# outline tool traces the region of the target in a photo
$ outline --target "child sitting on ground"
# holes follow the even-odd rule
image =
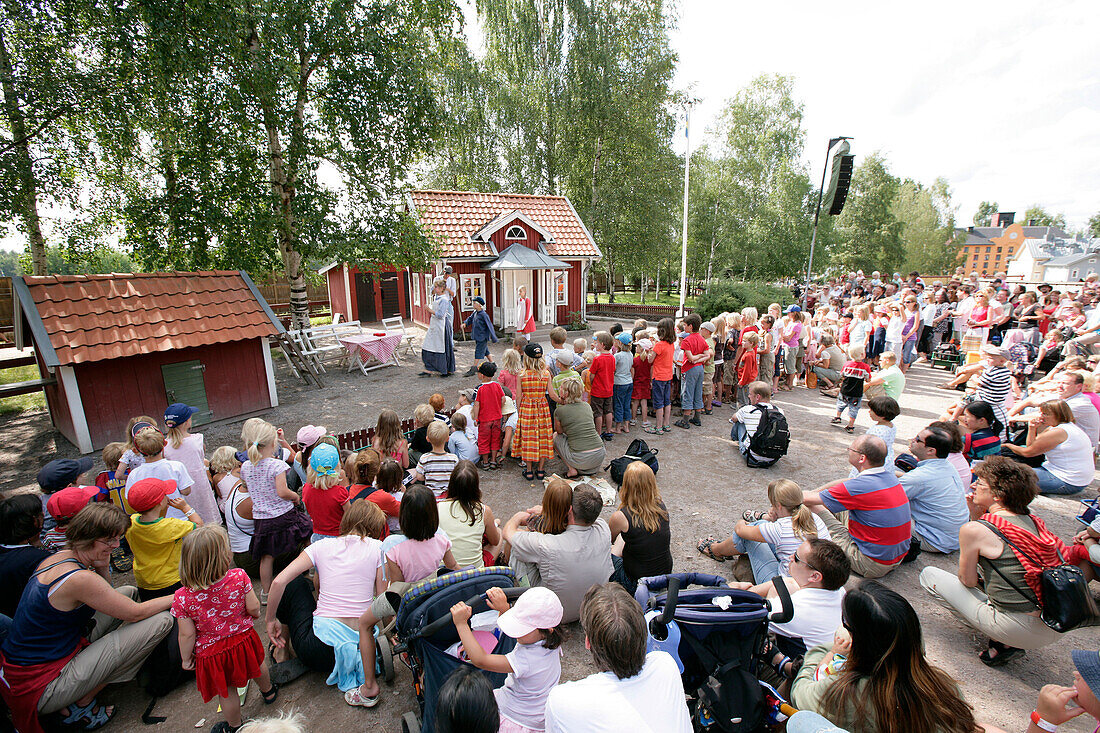
[[[504,388],[505,397],[502,403],[502,447],[501,452],[502,458],[511,455],[511,449],[515,433],[518,426],[518,411],[514,400],[509,389]]]
[[[478,437],[477,432],[477,422],[472,418],[473,404],[476,398],[477,389],[467,388],[459,392],[458,406],[454,414],[463,414],[466,418],[467,427],[465,432],[472,441],[476,441]]]
[[[126,504],[124,498],[126,479],[117,477],[117,472],[126,444],[121,442],[113,442],[106,445],[101,454],[106,470],[99,473],[96,478],[95,483],[101,492],[109,495],[112,502],[123,509],[128,514],[132,513],[130,509]]]
[[[371,446],[381,456],[397,461],[404,470],[410,466],[409,444],[402,434],[400,426],[400,418],[394,410],[384,408],[379,415],[376,425],[376,432]],[[442,395],[433,395],[433,399],[438,396],[442,401]]]
[[[307,476],[307,483],[303,486],[302,499],[313,522],[312,543],[328,537],[338,536],[340,524],[350,492],[341,482],[340,458],[338,449],[326,442],[316,446],[310,454]]]
[[[382,508],[387,517],[387,528],[389,533],[395,533],[400,531],[399,523],[400,503],[403,497],[404,483],[403,485],[404,472],[393,460],[384,460],[377,470],[374,487],[376,491],[367,497],[379,504]],[[388,495],[392,501],[385,499]]]
[[[56,523],[48,507],[49,500],[54,493],[69,487],[82,485],[86,473],[92,468],[93,460],[90,456],[79,459],[56,459],[49,462],[38,472],[36,479],[42,492],[40,498],[44,516],[43,529],[47,531],[53,529]]]
[[[425,485],[437,499],[443,494],[449,482],[451,473],[459,459],[455,454],[446,451],[446,444],[450,436],[450,431],[442,421],[434,420],[427,426],[427,438],[431,446],[431,450],[421,456],[416,468],[414,476],[416,481],[423,481]]]
[[[878,395],[868,400],[869,413],[874,425],[868,429],[866,435],[873,435],[881,438],[885,443],[888,450],[884,465],[889,469],[894,465],[895,455],[894,444],[896,440],[896,428],[892,422],[900,413],[900,407],[894,399],[884,395]],[[859,472],[853,467],[850,472],[849,478],[854,478]]]
[[[192,479],[183,463],[165,458],[163,452],[166,442],[164,434],[154,427],[148,427],[139,431],[134,440],[135,447],[144,458],[143,463],[131,469],[127,475],[126,491],[126,499],[133,508],[133,503],[129,501],[129,490],[137,482],[147,478],[156,478],[166,481],[172,482],[177,496],[187,496],[191,493]],[[184,519],[183,512],[170,505],[168,512],[169,518]]]
[[[434,419],[440,420],[449,425],[450,423],[449,417],[444,412],[446,406],[444,396],[439,393],[434,393],[429,399],[428,403],[432,408],[434,412]]]
[[[477,453],[482,457],[478,464],[480,468],[498,469],[501,461],[502,433],[502,413],[504,394],[502,386],[493,380],[496,370],[496,365],[490,362],[482,364],[479,368],[479,378],[481,385],[477,391],[470,417],[477,422]]]
[[[135,513],[131,517],[131,525],[125,535],[134,555],[134,574],[139,597],[144,601],[171,595],[180,587],[180,574],[181,540],[195,528],[203,525],[203,518],[187,502],[183,497],[176,494],[174,482],[153,478],[145,478],[131,485],[127,492],[127,501]],[[180,512],[184,518],[180,519],[165,516],[170,506]]]
[[[870,379],[871,369],[863,360],[865,353],[864,347],[860,345],[849,346],[848,352],[850,359],[845,365],[842,371],[841,380],[836,406],[836,416],[829,422],[834,425],[842,425],[842,414],[847,408],[849,416],[848,424],[845,428],[846,432],[853,433],[855,421],[861,405],[865,383]]]
[[[544,708],[549,693],[559,682],[561,671],[561,653],[559,649],[564,637],[560,624],[563,616],[562,604],[553,591],[544,587],[533,587],[524,592],[511,608],[502,589],[494,587],[486,592],[489,608],[498,612],[497,626],[500,632],[516,640],[516,647],[508,654],[489,654],[479,643],[469,625],[473,610],[463,601],[451,607],[451,615],[466,654],[471,664],[486,671],[509,674],[503,686],[494,691],[498,706],[501,731],[539,731],[545,729]]]
[[[431,451],[431,445],[428,441],[426,435],[427,427],[434,419],[434,412],[430,404],[421,403],[416,407],[413,414],[414,430],[408,444],[408,450],[409,466],[414,466],[419,462],[421,455]]]
[[[465,433],[467,422],[466,415],[457,412],[453,417],[451,423],[451,434],[446,447],[447,451],[454,454],[461,460],[468,460],[475,463],[479,461],[479,448]]]
[[[225,719],[213,727],[213,733],[233,733],[240,728],[242,721],[238,688],[246,686],[251,679],[257,680],[265,705],[274,703],[278,694],[278,687],[271,681],[265,660],[265,650],[254,627],[254,620],[260,616],[260,603],[244,570],[230,567],[231,556],[227,535],[222,527],[208,526],[196,530],[183,539],[179,576],[184,586],[175,592],[171,612],[179,622],[179,641],[183,669],[195,670],[196,684],[204,703],[218,696]]]
[[[59,552],[65,549],[67,544],[66,529],[71,519],[92,501],[107,501],[107,496],[96,487],[72,486],[57,491],[50,495],[47,504],[47,510],[54,521],[54,526],[49,529],[43,529],[40,536],[42,546],[52,552]]]

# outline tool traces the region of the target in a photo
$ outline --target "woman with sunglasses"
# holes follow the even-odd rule
[[[11,709],[17,731],[42,731],[37,715],[60,713],[63,721],[91,731],[104,725],[114,716],[114,706],[98,705],[95,695],[108,684],[132,680],[150,653],[170,632],[174,623],[168,611],[174,599],[171,595],[139,603],[135,586],[113,588],[108,580],[110,556],[131,524],[123,509],[109,503],[93,503],[82,509],[70,522],[66,531],[67,548],[43,560],[23,593],[7,638],[0,649],[0,693]]]
[[[846,595],[842,605],[843,625],[852,637],[846,660],[838,672],[814,679],[818,665],[831,650],[823,644],[808,651],[792,686],[791,701],[798,709],[819,714],[833,724],[852,733],[974,733],[985,729],[974,720],[973,709],[962,697],[956,682],[942,669],[930,665],[925,658],[920,623],[913,607],[902,596],[875,581],[867,580]]]

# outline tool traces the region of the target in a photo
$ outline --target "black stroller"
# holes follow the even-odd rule
[[[672,655],[679,667],[695,730],[728,733],[757,733],[770,723],[782,720],[793,711],[774,691],[758,680],[757,665],[767,637],[769,622],[785,623],[793,618],[793,608],[787,587],[780,578],[772,579],[782,602],[782,611],[772,613],[763,599],[754,593],[729,588],[724,578],[700,573],[681,573],[640,579],[635,597],[645,609],[651,649],[661,649]],[[706,587],[686,589],[692,585]]]
[[[492,587],[501,587],[511,603],[527,589],[515,586],[515,571],[506,567],[469,568],[417,583],[403,595],[397,610],[395,630],[397,641],[394,651],[410,669],[419,710],[406,713],[402,719],[402,733],[416,733],[434,730],[434,701],[446,677],[458,667],[468,663],[444,651],[459,640],[449,609],[461,600],[470,605],[475,614],[487,610],[485,592]],[[505,654],[515,648],[515,640],[502,634],[492,653]],[[506,678],[506,674],[483,672],[494,688],[502,686]]]

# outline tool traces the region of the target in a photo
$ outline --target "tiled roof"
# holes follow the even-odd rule
[[[276,333],[276,327],[240,272],[233,271],[158,273],[23,277],[32,302],[22,307],[35,307],[60,365],[93,362],[148,353],[264,337]]]
[[[521,212],[553,234],[554,241],[545,244],[546,253],[553,257],[600,257],[601,253],[568,199],[563,196],[541,196],[520,194],[414,190],[411,194],[414,211],[420,223],[434,235],[440,245],[442,258],[479,257],[496,257],[488,242],[471,242],[470,237],[501,214],[514,210]]]

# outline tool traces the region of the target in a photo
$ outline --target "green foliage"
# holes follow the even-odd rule
[[[855,170],[845,208],[837,221],[836,241],[830,249],[831,264],[853,271],[861,268],[866,272],[878,269],[884,271],[895,270],[901,266],[905,256],[902,240],[903,223],[896,216],[893,206],[901,182],[889,172],[885,158],[877,152],[865,157]]]
[[[46,408],[46,400],[44,392],[38,391],[30,393],[0,399],[0,414],[15,414],[31,410],[41,410]],[[17,382],[34,380],[40,378],[37,366],[32,365],[17,367],[0,370],[0,384],[9,384]]]
[[[1064,230],[1066,227],[1065,215],[1061,213],[1054,215],[1050,214],[1040,205],[1034,204],[1025,211],[1021,223],[1028,225],[1033,222],[1033,226],[1049,226],[1058,227]]]
[[[905,250],[904,272],[916,271],[933,274],[952,272],[957,263],[959,252],[955,236],[955,208],[951,204],[951,192],[948,182],[940,177],[931,187],[926,187],[918,182],[908,179],[901,183],[892,205],[892,211],[901,224]]]
[[[87,252],[56,247],[47,247],[46,254],[49,273],[67,275],[105,273],[126,273],[140,271],[128,254],[113,248],[101,247]],[[26,275],[32,272],[30,253],[10,251],[0,251],[0,276]]]
[[[751,306],[756,308],[763,313],[771,303],[783,304],[793,302],[792,291],[767,282],[753,281],[740,282],[724,280],[713,284],[709,292],[699,296],[696,310],[703,319],[710,319],[723,312],[740,312],[743,308]]]
[[[1088,234],[1092,237],[1100,237],[1100,212],[1090,217],[1088,221]]]
[[[989,227],[992,223],[992,217],[999,212],[999,206],[997,202],[993,201],[983,201],[979,203],[976,211],[973,216],[973,225],[977,227]]]

